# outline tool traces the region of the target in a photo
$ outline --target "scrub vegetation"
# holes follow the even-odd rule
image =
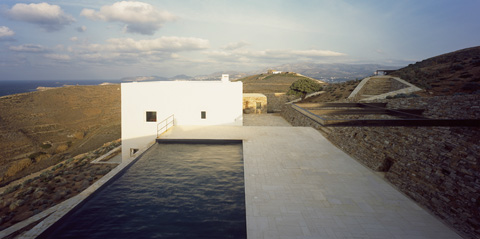
[[[8,187],[0,195],[0,231],[16,223],[26,219],[43,211],[59,203],[76,195],[88,187],[107,173],[117,165],[115,164],[91,164],[90,162],[120,145],[120,140],[116,140],[105,144],[99,149],[70,158],[45,170],[37,176],[29,178]],[[31,165],[33,161],[29,158],[25,158],[17,162],[10,167],[7,173],[11,172],[13,175]]]

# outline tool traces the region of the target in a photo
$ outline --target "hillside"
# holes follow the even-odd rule
[[[390,75],[398,76],[403,79],[426,90],[428,94],[434,96],[439,95],[468,94],[480,91],[480,46],[468,48],[430,58],[395,71]]]
[[[308,98],[301,102],[307,103],[308,102],[312,103],[327,102],[332,102],[341,100],[345,99],[350,95],[360,82],[360,80],[353,80],[349,81],[329,84],[328,86],[324,87],[324,93]]]
[[[47,90],[0,97],[0,157],[0,185],[28,174],[50,166],[60,161],[97,148],[110,141],[120,138],[120,85],[103,85],[101,86],[71,86],[51,89]]]
[[[312,79],[308,77],[295,73],[289,72],[277,74],[269,74],[265,73],[249,76],[235,80],[236,81],[243,81],[243,93],[286,93],[288,90],[291,84],[297,80],[304,78]],[[325,85],[325,82],[313,79],[321,83]]]
[[[304,62],[300,63],[286,64],[271,68],[286,72],[296,72],[306,76],[321,80],[330,83],[341,82],[350,80],[361,79],[369,76],[373,74],[376,70],[383,69],[387,70],[390,69],[398,69],[401,67],[393,66],[388,66],[376,64],[343,64],[339,63],[323,64],[308,62]]]

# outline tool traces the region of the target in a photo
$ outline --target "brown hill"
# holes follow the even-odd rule
[[[104,85],[100,86],[70,86],[35,92],[0,97],[0,157],[0,186],[8,182],[52,165],[60,161],[97,148],[110,141],[120,138],[120,85]]]
[[[391,75],[399,77],[413,84],[426,90],[425,92],[414,93],[421,96],[433,96],[446,95],[465,94],[480,93],[480,46],[478,47],[468,48],[434,57],[415,63],[391,73]],[[359,81],[350,81],[341,83],[333,83],[324,88],[325,93],[305,100],[304,102],[326,102],[342,100],[346,99],[354,89],[358,85]]]
[[[243,93],[286,93],[288,90],[291,84],[297,80],[304,78],[312,79],[312,78],[307,77],[297,73],[285,72],[286,73],[274,74],[261,74],[248,76],[234,81],[243,81]],[[318,81],[323,84],[327,83],[314,79],[313,80]]]
[[[480,91],[480,46],[468,48],[430,58],[403,68],[396,71],[390,74],[399,77],[409,82],[426,90],[429,95],[446,95],[461,94],[463,93],[468,94]]]

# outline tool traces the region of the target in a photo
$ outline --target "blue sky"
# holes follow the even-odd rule
[[[242,71],[256,70],[286,63],[306,62],[325,63],[372,63],[401,66],[441,54],[461,49],[480,45],[480,0],[474,0],[364,0],[255,0],[234,1],[208,0],[169,0],[117,1],[95,0],[69,1],[33,1],[1,0],[0,5],[0,80],[33,79],[116,79],[132,76],[173,76],[178,74],[197,75],[229,70]]]

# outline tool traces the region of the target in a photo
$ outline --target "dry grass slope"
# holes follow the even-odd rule
[[[356,87],[360,82],[360,80],[352,80],[352,81],[330,84],[324,87],[324,93],[310,98],[308,98],[301,102],[307,103],[310,102],[310,103],[327,102],[332,102],[346,99]]]
[[[0,97],[0,157],[0,185],[4,185],[11,181],[53,165],[60,161],[76,155],[90,151],[99,147],[107,142],[120,138],[120,85],[107,85],[103,86],[73,86],[57,88],[44,91],[26,93]]]
[[[468,48],[434,57],[410,65],[392,73],[392,75],[398,76],[403,79],[426,90],[428,94],[433,96],[440,95],[468,94],[480,91],[480,46]]]
[[[263,74],[248,76],[235,81],[243,81],[243,89],[244,93],[286,93],[292,83],[299,79],[306,78],[311,79],[311,78],[295,73],[283,73],[279,74]],[[319,83],[325,84],[323,81]]]

